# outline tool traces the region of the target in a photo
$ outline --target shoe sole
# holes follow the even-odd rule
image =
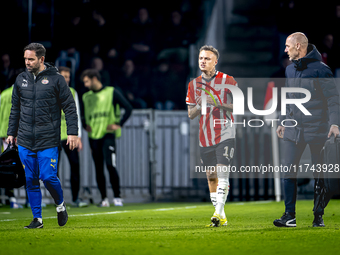
[[[325,227],[325,225],[321,225],[313,224],[313,227]]]
[[[213,217],[212,216],[211,221],[214,226],[215,227],[219,227],[220,225],[220,221],[217,217]]]
[[[31,228],[27,226],[24,227],[24,229],[32,229],[43,228],[43,225],[39,226],[35,228]]]
[[[205,227],[214,227],[216,226],[212,223],[208,224],[210,225],[205,225]],[[224,225],[220,225],[223,226],[227,226],[227,223],[222,224]]]
[[[275,222],[274,220],[273,224],[277,227],[296,227],[296,224],[288,224],[290,223],[286,224],[283,224],[279,222]]]

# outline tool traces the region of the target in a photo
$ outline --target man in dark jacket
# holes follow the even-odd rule
[[[327,138],[333,135],[336,136],[339,134],[340,117],[339,106],[339,97],[335,82],[331,71],[329,67],[321,61],[321,56],[314,45],[308,43],[307,37],[302,33],[295,33],[287,37],[285,51],[293,63],[286,68],[286,87],[295,87],[307,89],[311,95],[310,100],[302,105],[311,114],[305,115],[295,104],[287,104],[286,111],[286,115],[280,117],[280,124],[285,119],[290,119],[294,121],[285,121],[285,127],[280,125],[277,130],[278,136],[284,139],[283,148],[283,165],[288,167],[291,171],[284,174],[285,212],[281,218],[274,221],[274,225],[280,227],[296,227],[295,210],[297,191],[297,174],[300,170],[299,163],[301,156],[308,143],[311,151],[312,165],[318,168],[320,152]],[[314,216],[313,227],[323,227],[324,223],[322,217],[324,213],[324,208],[319,207],[316,211],[316,203],[318,191],[317,178],[318,171],[313,171],[314,177],[316,181],[314,201]],[[287,93],[287,99],[300,99],[306,96],[301,93]]]
[[[44,63],[46,50],[43,45],[36,43],[31,43],[24,48],[24,55],[26,71],[19,74],[14,85],[12,96],[12,105],[7,134],[8,135],[7,142],[14,144],[16,136],[19,150],[19,155],[25,170],[26,178],[26,188],[33,216],[33,221],[26,228],[43,228],[41,209],[41,195],[39,179],[43,181],[45,186],[51,194],[57,206],[58,223],[61,227],[66,224],[68,217],[63,197],[63,193],[60,182],[57,176],[58,151],[58,147],[60,143],[60,133],[61,109],[63,109],[66,117],[68,138],[67,143],[72,151],[77,145],[78,123],[75,102],[63,76],[59,74],[57,68],[50,64]]]

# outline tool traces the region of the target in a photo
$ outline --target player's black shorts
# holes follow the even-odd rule
[[[219,143],[219,144],[208,147],[200,147],[200,153],[201,161],[202,165],[207,167],[210,166],[217,166],[217,164],[220,164],[228,166],[228,165],[233,166],[233,161],[235,150],[235,139],[231,138],[233,139],[228,139]]]

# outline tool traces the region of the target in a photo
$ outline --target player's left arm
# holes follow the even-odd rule
[[[232,112],[233,110],[233,104],[231,104],[223,103],[222,105],[217,102],[218,106],[217,104],[217,107],[223,110],[230,111]]]
[[[232,112],[233,110],[233,98],[231,92],[230,95],[231,99],[229,103],[226,103],[222,102],[222,105],[218,99],[215,99],[216,103],[217,103],[217,107],[223,110],[229,111]],[[211,97],[210,99],[212,100]],[[208,101],[207,103],[209,103]]]
[[[223,109],[221,110],[232,111],[233,109],[232,99],[231,102],[232,103],[223,103],[223,101],[221,105],[221,103],[218,98],[219,97],[214,97],[214,99],[210,98],[212,97],[207,97],[207,104],[210,105],[216,106],[218,108]]]
[[[233,96],[231,92],[227,89],[226,92],[227,94],[230,98],[231,99],[226,101],[228,102],[223,102],[222,100],[222,105],[219,100],[216,100],[217,106],[219,108],[223,110],[229,111],[232,112],[233,110]],[[232,76],[228,76],[226,80],[225,84],[231,85],[238,86],[238,85],[236,81]]]

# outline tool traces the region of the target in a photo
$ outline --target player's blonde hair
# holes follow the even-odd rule
[[[219,59],[219,53],[217,49],[210,45],[205,45],[201,47],[199,51],[199,52],[204,51],[210,51],[214,53],[217,59]]]

